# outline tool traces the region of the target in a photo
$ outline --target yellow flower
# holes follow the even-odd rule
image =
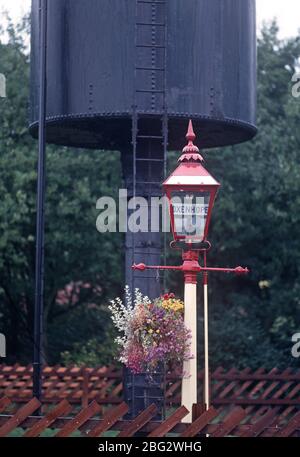
[[[184,310],[184,306],[183,302],[177,299],[168,299],[162,301],[162,307],[165,309],[170,310],[175,312]]]
[[[160,333],[160,330],[158,329],[157,328],[156,333]]]
[[[154,333],[153,332],[153,329],[149,329],[148,332],[150,334]]]

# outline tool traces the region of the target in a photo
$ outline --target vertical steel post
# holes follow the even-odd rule
[[[35,298],[34,321],[34,347],[33,370],[33,396],[40,400],[42,391],[42,381],[41,377],[42,367],[43,320],[44,280],[44,213],[45,191],[45,154],[46,144],[45,140],[46,100],[46,69],[47,47],[47,0],[40,0],[40,48],[39,83],[40,87],[39,96],[39,128],[38,151],[37,200],[36,233],[36,254],[35,277]]]

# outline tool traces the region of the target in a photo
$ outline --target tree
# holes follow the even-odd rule
[[[242,264],[250,267],[251,273],[247,278],[234,279],[220,276],[211,276],[212,317],[211,322],[212,358],[215,363],[232,364],[243,366],[248,365],[256,367],[263,363],[267,367],[294,365],[297,361],[291,357],[291,336],[300,327],[299,274],[300,248],[299,242],[300,204],[300,164],[299,159],[300,137],[299,133],[300,107],[299,100],[292,98],[291,77],[296,72],[300,54],[300,37],[282,41],[278,40],[278,29],[276,23],[264,28],[258,41],[258,134],[252,142],[207,153],[209,168],[222,184],[214,211],[212,229],[212,243],[214,247],[209,257],[211,263],[230,265]],[[249,347],[241,357],[241,346]],[[220,354],[219,347],[227,348]]]
[[[96,337],[99,344],[105,340],[110,321],[104,303],[122,289],[122,266],[121,251],[122,239],[119,234],[99,234],[96,229],[96,200],[103,195],[115,195],[120,183],[120,162],[118,153],[106,153],[102,151],[89,151],[47,146],[47,176],[45,246],[45,311],[44,316],[45,334],[44,351],[49,362],[57,362],[60,358],[60,352],[71,349],[75,343],[82,344]],[[35,246],[37,143],[29,136],[27,114],[29,90],[29,60],[24,42],[28,27],[27,20],[17,30],[10,24],[8,45],[0,44],[0,72],[7,76],[7,98],[1,101],[0,126],[0,189],[1,193],[0,214],[0,328],[7,338],[7,362],[28,362],[32,360],[32,339],[34,302]],[[83,325],[93,319],[97,310],[98,315],[97,326],[86,326],[86,330],[79,331],[81,317]],[[78,327],[69,329],[75,322]]]

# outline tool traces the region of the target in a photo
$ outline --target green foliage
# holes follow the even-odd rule
[[[66,365],[70,364],[92,366],[109,365],[115,362],[115,357],[117,353],[117,349],[114,340],[116,336],[116,332],[112,323],[111,316],[106,306],[101,306],[90,304],[87,306],[84,304],[68,315],[67,321],[64,315],[55,319],[55,321],[49,325],[49,352],[52,354],[53,360],[60,360]]]
[[[280,355],[274,347],[269,336],[265,332],[261,324],[252,313],[246,313],[243,307],[231,306],[223,315],[222,320],[216,312],[211,317],[211,330],[210,335],[212,360],[215,367],[219,366],[234,367],[238,369],[242,369],[248,366],[255,368],[262,366],[273,369],[274,365],[287,363]]]
[[[67,365],[72,365],[94,367],[106,365],[116,364],[118,363],[115,358],[117,352],[117,348],[113,345],[109,345],[107,342],[111,340],[111,336],[109,333],[105,333],[105,338],[104,343],[100,343],[96,338],[89,339],[82,345],[79,343],[74,343],[74,346],[68,351],[62,352],[61,356],[61,360],[63,364]]]
[[[300,100],[292,97],[292,76],[299,69],[300,51],[300,37],[282,41],[278,39],[276,22],[263,29],[258,42],[258,133],[253,141],[232,147],[210,150],[204,153],[208,170],[222,183],[213,212],[210,230],[211,251],[208,256],[209,266],[248,266],[252,272],[247,278],[229,276],[215,273],[209,276],[210,340],[210,359],[212,366],[237,367],[284,367],[299,364],[298,360],[291,356],[291,336],[300,329],[300,284],[299,275],[300,253],[299,235],[300,217],[300,162],[299,158],[300,140]],[[199,328],[198,337],[200,364],[203,363],[202,331],[203,327],[202,308],[203,301],[201,287],[197,298],[199,305]],[[176,273],[171,273],[169,286],[170,290],[182,293]],[[169,263],[179,263],[178,253],[171,253]]]
[[[299,234],[300,212],[300,164],[299,157],[300,137],[299,133],[300,105],[299,100],[292,97],[292,75],[296,72],[300,54],[300,37],[286,41],[279,41],[277,37],[277,26],[273,23],[270,28],[264,28],[258,43],[258,134],[253,141],[241,145],[207,153],[209,168],[222,184],[213,215],[211,240],[214,247],[209,257],[210,264],[237,265],[248,265],[252,273],[246,278],[230,279],[220,275],[211,276],[211,306],[213,310],[211,324],[212,343],[210,348],[214,365],[220,364],[220,347],[227,348],[222,353],[223,365],[248,365],[256,368],[260,364],[270,367],[296,364],[297,360],[290,356],[292,334],[300,328],[299,271],[300,255]]]
[[[116,195],[121,175],[119,153],[106,153],[102,151],[87,151],[47,146],[47,178],[45,244],[45,327],[44,356],[52,363],[60,360],[60,352],[70,348],[65,342],[67,324],[74,321],[80,329],[82,314],[83,324],[94,319],[95,311],[90,305],[104,303],[121,290],[123,270],[120,255],[122,239],[119,234],[99,234],[96,229],[96,201],[103,195]],[[0,44],[0,72],[5,74],[7,81],[7,99],[0,99],[0,190],[1,194],[0,211],[0,330],[7,336],[8,363],[17,361],[26,363],[32,360],[32,340],[34,297],[35,242],[37,143],[29,136],[27,114],[29,90],[29,62],[22,39],[26,36],[27,22],[18,32],[11,26],[9,30],[9,41],[7,45]],[[106,312],[103,307],[98,310],[99,318],[86,339],[97,338],[102,335],[99,341],[103,342],[107,323]],[[57,293],[71,286],[73,292],[65,295],[63,304],[57,301]],[[81,343],[83,338],[75,340],[79,328],[73,328],[74,338],[69,341]],[[63,319],[64,326],[60,325]]]

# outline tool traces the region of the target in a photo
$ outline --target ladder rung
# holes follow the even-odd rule
[[[136,70],[140,70],[155,71],[159,71],[164,72],[165,70],[165,68],[161,68],[145,67],[136,67]]]
[[[159,249],[158,247],[156,251],[149,251],[149,249],[145,248],[145,250],[140,252],[139,252],[136,250],[134,250],[135,255],[143,255],[147,254],[152,255],[158,255],[156,254],[160,253],[161,247]],[[144,251],[148,250],[147,251],[147,252]],[[131,249],[133,250],[132,247]]]
[[[136,92],[145,93],[162,93],[166,92],[164,90],[160,90],[156,89],[155,90],[147,89],[136,89]]]
[[[140,262],[140,260],[137,260],[137,256],[141,256],[142,257],[146,255],[149,255],[154,256],[159,254],[160,256],[161,247],[155,251],[150,251],[146,249],[144,251],[140,252],[139,252],[135,250],[134,251],[135,258],[135,262]],[[130,250],[133,251],[133,249],[128,249],[129,252]],[[130,256],[130,252],[129,253]]]
[[[140,278],[147,279],[152,279],[156,280],[157,279],[157,276],[156,275],[152,276],[143,276],[145,275],[141,276]],[[161,277],[158,278],[159,280],[160,278]],[[142,273],[144,272],[139,272]],[[156,271],[155,269],[154,271]]]
[[[145,249],[152,251],[151,250],[154,252],[152,253],[156,252],[161,249],[161,244],[157,245],[153,244],[151,241],[149,245],[143,245],[140,243],[134,246],[134,249],[137,254],[143,254]],[[125,248],[128,249],[133,249],[133,246],[129,244],[124,244]],[[143,251],[141,251],[139,252],[140,249],[143,249]]]
[[[152,5],[157,4],[164,4],[165,6],[166,2],[162,0],[156,0],[158,1],[152,0],[137,0],[137,3],[154,4]]]
[[[143,185],[157,185],[161,186],[162,182],[163,181],[136,181],[136,184]]]
[[[165,138],[163,136],[155,135],[137,135],[137,138],[146,139],[161,139]]]
[[[156,252],[161,249],[161,244],[159,245],[155,245],[152,243],[151,242],[149,246],[141,245],[141,243],[138,243],[140,244],[134,246],[134,249],[137,254],[144,254],[144,251],[139,252],[139,249],[142,249],[153,250],[153,252]],[[133,246],[127,244],[127,246],[125,243],[125,248],[128,249],[133,249]]]
[[[154,399],[153,400],[161,401],[165,398],[164,397],[158,396],[153,396],[149,395],[148,394],[147,399],[150,400]],[[143,395],[135,395],[135,398],[140,399],[145,399],[145,396]],[[139,385],[134,387],[137,388],[144,387],[148,387],[148,384],[145,384],[141,386]],[[154,384],[151,387],[153,386],[154,388],[159,386]]]
[[[157,26],[164,27],[167,25],[164,23],[153,23],[149,22],[151,23],[145,22],[137,22],[136,25],[139,26],[149,26],[155,27]]]
[[[163,45],[153,45],[141,44],[137,44],[136,47],[141,48],[159,48],[164,49],[167,48]]]
[[[147,159],[149,158],[136,158],[136,161],[141,161],[156,162],[164,162],[164,159],[159,159],[151,158]]]

